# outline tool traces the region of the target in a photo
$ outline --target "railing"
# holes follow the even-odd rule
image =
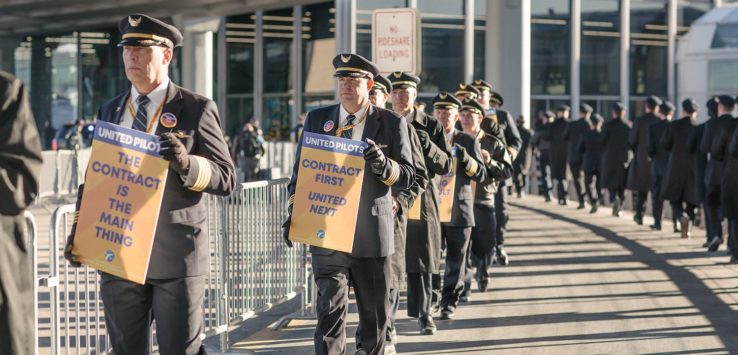
[[[286,188],[289,179],[243,183],[230,197],[207,196],[210,257],[210,270],[206,280],[206,288],[203,306],[205,331],[202,337],[217,337],[220,351],[228,350],[228,329],[279,303],[301,296],[301,314],[314,302],[307,289],[309,284],[309,263],[306,246],[298,245],[288,249],[281,240],[281,224],[285,217],[288,198]],[[36,339],[39,347],[52,354],[71,353],[100,354],[110,351],[102,304],[99,293],[99,275],[96,270],[86,267],[76,268],[69,266],[63,256],[63,248],[71,226],[74,204],[59,206],[51,215],[48,248],[34,248],[34,259],[39,268],[38,286],[41,299],[36,301],[36,311],[43,311],[36,319],[44,319]],[[152,345],[156,339],[152,335]]]

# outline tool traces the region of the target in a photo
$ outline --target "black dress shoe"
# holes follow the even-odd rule
[[[703,249],[704,248],[707,248],[709,246],[710,242],[711,241],[706,241],[706,242],[702,244]]]
[[[659,224],[653,224],[648,227],[652,230],[661,231],[662,229],[661,225]]]
[[[738,263],[738,257],[734,256],[731,256],[730,261],[730,263]]]
[[[643,217],[638,215],[635,215],[634,218],[635,223],[638,225],[643,225]]]
[[[449,320],[454,318],[455,316],[454,311],[448,310],[449,309],[445,309],[441,311],[441,314],[440,319],[443,320]]]
[[[584,202],[580,202],[578,206],[577,205],[577,209],[582,210],[580,209],[585,209],[585,205]]]
[[[485,278],[483,279],[478,280],[478,287],[480,292],[486,292],[488,288],[489,279]]]
[[[598,211],[598,207],[599,205],[595,203],[596,204],[593,204],[590,210],[590,213],[593,214],[597,212]]]
[[[496,254],[498,263],[503,266],[507,266],[509,263],[509,257],[505,250],[504,250],[502,246],[498,247],[497,252]]]
[[[680,224],[675,223],[673,226],[673,232],[676,233],[681,233],[681,229],[679,225]]]
[[[708,243],[707,247],[709,252],[716,252],[719,248],[723,241],[721,237],[715,237]]]
[[[420,318],[419,317],[420,333],[422,335],[432,335],[436,333],[437,329],[437,328],[432,318],[428,315],[429,316],[424,316]]]

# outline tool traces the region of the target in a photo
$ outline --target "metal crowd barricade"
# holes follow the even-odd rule
[[[230,197],[207,196],[209,243],[211,258],[210,271],[206,279],[206,288],[203,306],[205,337],[217,337],[220,351],[228,351],[228,330],[249,318],[278,304],[302,294],[300,314],[305,315],[314,298],[309,289],[309,261],[306,246],[298,244],[291,248],[286,247],[281,238],[281,224],[286,216],[288,197],[286,187],[288,179],[243,183]],[[46,353],[57,354],[66,353],[102,354],[111,351],[104,320],[104,312],[99,290],[99,276],[97,271],[89,267],[73,268],[63,259],[63,251],[73,220],[74,204],[59,206],[51,215],[48,246],[34,247],[34,263],[38,268],[36,309],[39,313],[35,319],[43,320],[38,328],[37,345]],[[156,341],[152,335],[152,351]]]

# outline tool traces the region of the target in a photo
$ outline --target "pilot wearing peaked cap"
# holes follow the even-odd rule
[[[392,84],[385,76],[381,75],[376,75],[373,85],[369,93],[369,98],[372,104],[378,107],[382,108],[386,108],[386,102],[388,101],[389,95],[392,91]]]
[[[132,14],[120,20],[118,27],[122,38],[118,45],[119,47],[124,46],[160,46],[172,48],[181,46],[183,41],[183,37],[180,31],[174,26],[165,23],[155,18],[142,14]]]
[[[380,90],[387,94],[391,93],[393,89],[393,85],[392,84],[385,76],[381,75],[377,75],[374,79],[374,83],[372,89],[373,90]]]
[[[415,75],[403,72],[392,72],[388,77],[391,82],[394,89],[415,88],[419,85],[420,81],[421,81],[419,77]]]
[[[205,193],[227,197],[236,186],[236,174],[228,147],[222,134],[221,124],[216,103],[173,83],[168,74],[174,48],[182,44],[182,35],[175,27],[143,14],[134,14],[121,19],[119,27],[122,37],[120,43],[126,76],[132,86],[102,105],[98,110],[97,123],[106,122],[159,137],[159,155],[166,161],[169,172],[163,186],[163,196],[158,214],[150,217],[157,221],[146,276],[143,285],[102,271],[100,279],[100,294],[105,311],[105,318],[113,354],[144,354],[149,352],[151,322],[155,321],[159,330],[156,334],[160,352],[164,354],[204,354],[201,337],[204,333],[202,307],[210,258],[208,243]],[[77,228],[76,219],[65,248],[65,258],[74,266],[80,266],[74,241]],[[85,191],[83,183],[78,190],[77,211],[79,211]],[[89,230],[92,226],[81,225],[79,231]]]
[[[379,75],[379,69],[374,63],[357,54],[350,54],[342,53],[333,58],[332,63],[335,69],[334,73],[334,77],[339,77],[366,78],[372,80]]]
[[[470,99],[475,99],[481,95],[480,91],[475,87],[471,85],[460,83],[457,88],[454,94],[459,100]]]
[[[349,286],[349,280],[354,286],[362,326],[356,340],[367,354],[383,354],[388,324],[391,266],[390,257],[394,252],[394,216],[397,211],[391,192],[392,188],[409,189],[415,179],[411,142],[408,133],[408,123],[393,112],[370,104],[369,93],[379,72],[375,64],[355,53],[340,53],[332,60],[339,87],[339,103],[309,111],[304,123],[304,135],[321,135],[328,139],[335,137],[365,142],[362,183],[353,236],[352,249],[348,252],[330,249],[330,245],[311,245],[313,274],[317,290],[316,310],[317,322],[314,335],[314,349],[316,354],[339,354],[345,352]],[[290,231],[297,225],[308,223],[306,214],[291,214],[296,193],[304,187],[296,185],[301,174],[308,174],[300,165],[303,141],[298,142],[291,180],[287,186],[289,196],[286,221],[282,225],[282,236],[287,246],[292,247]],[[319,182],[323,192],[335,191],[330,181]],[[345,222],[325,215],[327,223],[341,224]],[[335,237],[326,231],[325,240]]]
[[[432,103],[434,109],[460,109],[462,104],[456,97],[445,92],[441,92],[433,98]]]

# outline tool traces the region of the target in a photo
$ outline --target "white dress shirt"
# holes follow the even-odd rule
[[[361,141],[362,139],[363,132],[367,118],[364,115],[368,109],[369,105],[366,105],[354,113],[355,118],[353,122],[355,125],[352,130],[352,138],[350,139]],[[340,111],[339,128],[346,126],[348,124],[347,120],[348,112],[341,104],[340,106]]]
[[[146,106],[146,111],[148,116],[147,125],[147,129],[152,119],[156,119],[158,121],[153,123],[151,129],[147,132],[150,134],[154,134],[159,124],[158,119],[160,117],[154,117],[165,98],[170,80],[166,79],[146,96],[148,97],[150,101]],[[134,117],[131,114],[127,101],[124,107],[120,108],[125,111],[121,117],[120,126],[128,128],[132,128],[133,121]],[[130,101],[134,111],[134,116],[138,111],[138,107],[137,100],[140,94],[134,86],[131,87]]]

